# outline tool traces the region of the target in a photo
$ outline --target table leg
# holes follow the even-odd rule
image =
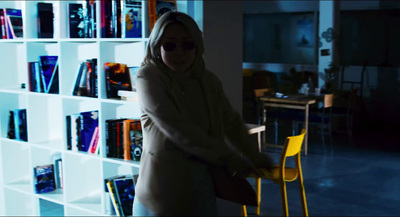
[[[309,117],[308,119],[309,113],[309,106],[307,103],[305,106],[305,128],[306,132],[304,140],[304,151],[305,155],[307,155],[308,143],[308,121]]]
[[[262,139],[262,144],[266,144],[266,134],[265,132],[267,132],[266,115],[266,108],[263,104],[263,117],[262,121],[264,126],[265,126],[265,131],[264,131]]]

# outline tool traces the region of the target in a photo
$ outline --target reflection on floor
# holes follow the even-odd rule
[[[399,127],[386,127],[382,126],[373,128],[376,132],[369,131],[358,134],[350,141],[346,135],[334,134],[332,145],[322,146],[320,137],[309,136],[309,152],[307,156],[302,156],[302,165],[309,215],[314,216],[398,216],[400,212],[400,140]],[[261,216],[282,216],[279,186],[268,180],[262,180],[262,189]],[[289,216],[302,216],[300,198],[297,182],[287,183]],[[281,150],[268,148],[266,153],[271,155],[278,164]],[[249,217],[254,213],[254,208],[248,207]],[[288,165],[295,165],[289,160]]]

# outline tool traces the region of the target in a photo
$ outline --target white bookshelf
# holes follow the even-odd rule
[[[68,39],[67,11],[68,3],[84,2],[82,1],[0,1],[0,8],[16,8],[22,10],[24,26],[24,38],[18,39],[0,39],[0,198],[0,216],[44,215],[49,204],[53,204],[53,210],[46,211],[68,216],[73,215],[83,216],[87,215],[96,216],[107,215],[105,208],[106,196],[104,190],[104,179],[119,174],[138,174],[139,166],[137,162],[106,158],[105,147],[105,120],[116,118],[135,118],[140,116],[140,110],[138,102],[106,99],[104,68],[104,62],[114,62],[125,63],[129,66],[139,66],[144,57],[145,47],[149,33],[147,1],[142,1],[143,27],[144,38],[134,39],[122,39],[100,38],[100,3],[96,0],[97,24],[97,37],[88,39]],[[66,116],[72,114],[91,110],[99,110],[100,148],[100,155],[71,151],[66,149]],[[59,55],[59,94],[38,93],[29,91],[28,70],[27,62],[38,61],[39,55]],[[34,187],[33,167],[52,163],[53,154],[61,154],[63,166],[63,178],[64,188],[52,192],[41,194],[35,194]],[[81,97],[71,95],[80,62],[91,58],[98,58],[98,98]],[[36,6],[38,2],[53,2],[54,16],[54,39],[38,39],[36,19],[37,15]],[[28,142],[7,139],[8,117],[9,110],[27,108]],[[192,3],[178,0],[178,11],[188,12],[186,7],[193,7]],[[26,85],[26,89],[21,89],[22,82]]]

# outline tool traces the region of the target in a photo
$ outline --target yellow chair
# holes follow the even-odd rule
[[[266,169],[262,169],[263,173],[267,176],[264,178],[270,179],[279,184],[281,189],[281,200],[283,212],[284,217],[289,215],[287,201],[286,182],[291,182],[297,179],[299,187],[301,198],[303,213],[304,216],[308,216],[308,212],[306,200],[305,191],[303,183],[303,177],[301,167],[300,157],[301,153],[301,149],[306,131],[303,129],[300,135],[294,136],[290,136],[286,138],[280,160],[280,164],[275,166],[269,173]],[[261,198],[261,193],[260,189],[261,177],[258,177],[254,174],[250,174],[249,177],[256,178],[256,190],[258,202],[258,207],[256,207],[256,214],[259,215],[259,210]],[[295,168],[286,167],[286,158],[291,156],[295,156]],[[243,205],[241,210],[242,216],[247,216],[247,210],[245,205]]]

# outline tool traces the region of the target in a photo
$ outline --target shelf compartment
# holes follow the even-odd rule
[[[28,131],[28,141],[35,143],[45,143],[52,140],[60,140],[63,136],[64,131],[61,125],[63,119],[62,116],[62,102],[61,98],[57,95],[51,94],[37,94],[29,97],[28,104]],[[46,143],[55,146],[52,148],[59,147],[64,147],[57,144],[50,143]]]
[[[64,206],[61,204],[52,202],[45,199],[43,199],[39,198],[39,202],[40,216],[64,216]]]
[[[28,145],[21,142],[9,142],[3,140],[1,144],[2,145],[1,150],[1,164],[5,166],[3,166],[3,183],[10,186],[10,187],[27,193],[31,193],[33,188],[32,187],[31,178],[32,170],[30,167],[30,150]]]
[[[102,189],[101,163],[100,159],[93,158],[89,158],[85,155],[78,155],[70,153],[64,153],[63,161],[64,163],[64,177],[69,177],[64,180],[64,185],[66,200],[67,203],[81,204],[85,204],[87,203],[91,206],[100,206],[100,202],[101,200],[99,194],[100,189]],[[90,200],[84,200],[88,195],[90,195]]]
[[[34,216],[35,214],[34,199],[31,195],[5,188],[4,190],[5,202],[5,216]]]
[[[82,43],[81,41],[75,41],[73,42],[61,42],[61,54],[62,52],[61,58],[60,65],[62,65],[60,76],[60,80],[62,83],[62,87],[61,92],[63,95],[72,96],[72,94],[80,65],[80,64],[88,59],[92,59],[94,58],[99,59],[99,45],[95,41]]]
[[[8,125],[9,121],[9,112],[10,110],[27,108],[27,96],[19,94],[11,93],[0,93],[0,122],[1,120],[0,126],[1,138],[7,138]],[[27,109],[27,113],[29,113],[29,109]],[[27,121],[29,121],[29,117],[27,117]],[[27,122],[28,126],[29,128],[29,122],[28,124]],[[29,133],[28,131],[28,135],[29,137]]]
[[[0,79],[0,87],[3,89],[21,89],[21,84],[25,84],[26,88],[28,87],[28,71],[26,53],[26,48],[23,43],[0,43],[0,58],[0,62],[1,70],[8,73],[2,73],[2,79]],[[13,38],[9,41],[14,40]]]

